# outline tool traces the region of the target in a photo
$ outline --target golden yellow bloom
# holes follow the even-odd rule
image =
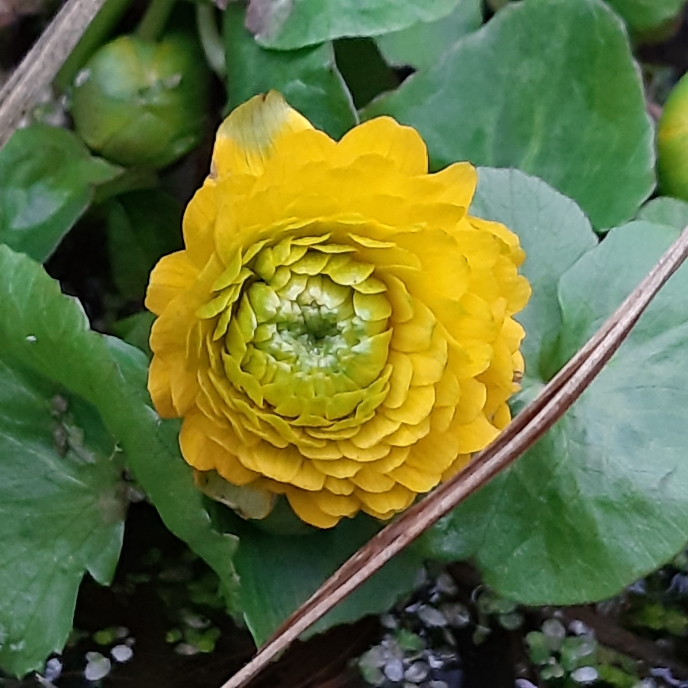
[[[339,142],[332,141],[273,93],[255,98],[235,110],[218,130],[210,176],[188,206],[183,225],[186,249],[162,259],[152,273],[146,304],[158,317],[152,329],[149,387],[155,406],[163,417],[184,417],[179,441],[185,460],[199,471],[215,471],[230,483],[285,495],[296,514],[306,522],[325,529],[361,511],[386,520],[467,464],[471,454],[485,447],[511,419],[507,401],[524,364],[518,348],[524,332],[511,316],[526,305],[531,287],[516,271],[524,256],[516,236],[502,225],[466,215],[476,184],[476,170],[468,163],[455,164],[438,173],[428,175],[426,147],[416,131],[384,117],[357,126]]]

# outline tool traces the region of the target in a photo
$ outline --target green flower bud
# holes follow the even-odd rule
[[[103,46],[91,59],[77,77],[73,96],[72,111],[76,131],[95,152],[116,163],[133,166],[163,167],[177,160],[200,142],[204,131],[209,80],[209,74],[202,56],[193,41],[181,34],[173,34],[154,44],[134,36],[123,36]]]

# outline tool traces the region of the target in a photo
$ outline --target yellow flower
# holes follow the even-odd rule
[[[149,387],[156,408],[163,417],[184,417],[179,443],[186,461],[200,472],[215,471],[231,484],[285,495],[294,512],[305,522],[325,529],[361,511],[386,520],[466,465],[473,453],[485,447],[511,419],[507,401],[524,366],[518,349],[524,332],[511,316],[525,306],[531,292],[528,282],[516,272],[524,257],[516,236],[502,225],[466,215],[476,184],[476,170],[468,163],[455,164],[438,173],[428,175],[426,147],[416,131],[384,116],[357,126],[338,143],[314,128],[274,91],[238,107],[218,130],[210,175],[187,208],[183,225],[186,250],[162,258],[151,275],[146,304],[158,317],[152,329]]]

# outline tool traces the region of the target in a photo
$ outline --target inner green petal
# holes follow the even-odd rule
[[[386,285],[374,276],[374,267],[338,250],[345,248],[337,245],[332,252],[328,251],[327,237],[302,237],[298,239],[283,239],[276,244],[245,252],[252,257],[239,271],[233,264],[217,285],[234,292],[226,302],[227,292],[216,293],[200,315],[206,318],[216,317],[215,334],[224,333],[225,371],[230,383],[261,407],[265,403],[289,422],[317,426],[328,425],[359,416],[364,405],[366,415],[381,402],[388,389],[385,373],[392,332],[387,322],[393,310],[386,294]]]

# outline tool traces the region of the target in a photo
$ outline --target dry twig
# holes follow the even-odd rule
[[[101,8],[106,0],[68,0],[6,83],[0,92],[0,149],[8,141],[23,116],[35,101],[35,96],[48,87],[92,20]]]

